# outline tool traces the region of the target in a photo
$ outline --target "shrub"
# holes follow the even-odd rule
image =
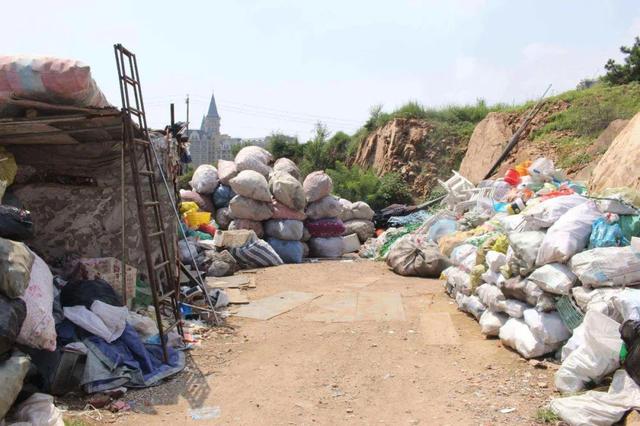
[[[378,210],[391,204],[398,203],[403,204],[412,202],[410,191],[406,183],[402,180],[401,176],[395,173],[389,173],[380,178],[371,170],[366,170],[356,166],[348,167],[337,161],[334,169],[328,169],[327,172],[332,178],[334,185],[334,193],[340,197],[345,198],[351,201],[366,201],[374,210]]]
[[[284,157],[288,158],[297,163],[299,163],[302,159],[303,155],[304,145],[300,144],[297,138],[279,133],[275,133],[267,137],[266,149],[272,154],[275,159]]]
[[[368,201],[372,208],[377,210],[392,204],[411,204],[413,200],[412,199],[409,187],[399,174],[395,173],[387,173],[380,179],[380,185],[374,195],[368,199]]]
[[[179,189],[183,189],[190,190],[191,188],[190,184],[189,183],[191,180],[193,176],[195,170],[192,166],[188,165],[187,165],[185,170],[183,174],[178,177],[178,185]]]

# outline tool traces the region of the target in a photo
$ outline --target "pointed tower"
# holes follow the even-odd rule
[[[201,130],[204,133],[209,137],[216,137],[220,135],[220,116],[219,116],[215,99],[213,92],[212,94],[207,114],[203,119]]]

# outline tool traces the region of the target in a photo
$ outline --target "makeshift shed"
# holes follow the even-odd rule
[[[83,108],[15,98],[3,99],[4,107],[0,116],[0,145],[15,157],[18,169],[14,184],[8,188],[1,202],[30,210],[36,236],[27,243],[52,266],[58,265],[66,256],[122,258],[122,234],[124,225],[126,261],[145,276],[147,271],[139,224],[137,207],[127,150],[122,151],[123,121],[119,110],[113,107]],[[176,140],[154,132],[151,138],[167,176],[172,191],[177,168],[173,165],[178,162]],[[177,223],[169,205],[170,199],[160,176],[156,176],[161,205],[166,206],[162,211],[168,241],[176,241]],[[160,245],[152,253],[155,262],[160,256]],[[124,171],[124,199],[121,191]],[[148,195],[148,186],[144,184],[143,193]],[[138,163],[143,168],[143,159],[141,154]],[[174,246],[169,249],[175,254]]]

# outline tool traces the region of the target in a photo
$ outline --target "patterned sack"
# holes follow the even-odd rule
[[[258,240],[241,247],[231,249],[232,254],[234,257],[242,267],[248,269],[272,266],[282,265],[283,261],[280,257],[268,243],[263,240]]]
[[[340,219],[334,218],[326,219],[313,220],[307,221],[305,225],[309,232],[312,237],[335,237],[343,235],[346,229],[344,223]]]

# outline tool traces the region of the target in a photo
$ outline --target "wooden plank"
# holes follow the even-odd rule
[[[435,312],[433,313],[423,313],[420,318],[420,329],[424,337],[425,343],[428,345],[460,345],[460,337],[456,330],[449,313],[443,312]]]
[[[206,285],[210,288],[233,288],[248,287],[251,283],[251,276],[235,275],[234,276],[222,277],[206,277],[205,281]]]
[[[314,299],[321,296],[313,293],[290,291],[283,292],[254,301],[247,305],[241,307],[236,314],[236,316],[260,320],[268,320],[309,302]]]
[[[230,288],[225,290],[225,292],[229,299],[229,304],[249,304],[250,301],[245,293],[239,289],[235,288]]]

